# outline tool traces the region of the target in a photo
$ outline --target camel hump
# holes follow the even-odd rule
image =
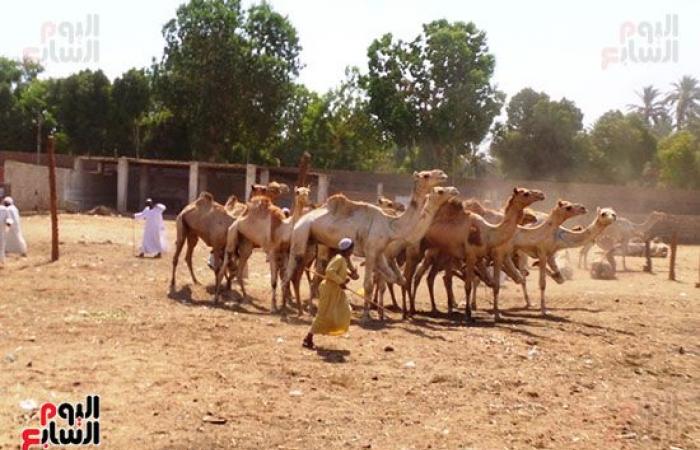
[[[202,191],[199,196],[195,202],[199,205],[211,204],[214,202],[214,198],[212,194],[206,191]]]
[[[328,198],[326,202],[326,206],[330,213],[335,214],[339,213],[347,209],[350,205],[350,201],[345,195],[341,194],[334,194]]]

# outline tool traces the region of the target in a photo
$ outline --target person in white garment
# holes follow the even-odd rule
[[[12,222],[10,218],[9,212],[7,208],[2,204],[0,204],[0,267],[4,266],[5,259],[6,239],[7,232]]]
[[[6,236],[6,253],[14,253],[23,256],[27,256],[27,244],[22,234],[19,210],[15,207],[14,200],[8,196],[3,199],[3,204],[7,209],[12,222]]]
[[[146,205],[143,211],[134,215],[134,219],[145,220],[145,224],[141,249],[139,257],[143,257],[147,254],[154,255],[154,257],[159,258],[163,252],[167,251],[167,247],[165,235],[165,228],[163,218],[163,212],[167,209],[161,202],[153,206],[153,202],[150,198],[146,200]]]

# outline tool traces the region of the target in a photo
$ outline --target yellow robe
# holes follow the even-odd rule
[[[335,336],[343,334],[347,332],[349,328],[351,317],[351,309],[345,293],[346,292],[339,286],[347,280],[348,270],[346,259],[341,255],[336,255],[329,262],[325,272],[325,277],[320,286],[319,294],[320,296],[318,310],[311,327],[311,333]]]

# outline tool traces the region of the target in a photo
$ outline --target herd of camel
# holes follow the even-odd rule
[[[289,192],[287,185],[275,182],[265,185],[253,185],[249,201],[242,202],[232,195],[224,205],[216,202],[211,194],[204,192],[181,211],[176,220],[177,238],[172,268],[171,289],[175,288],[175,276],[180,253],[187,242],[185,259],[194,283],[198,283],[192,265],[192,253],[199,239],[211,248],[210,266],[215,273],[215,303],[219,300],[224,279],[229,290],[233,277],[238,280],[243,297],[247,297],[244,284],[248,259],[256,247],[265,251],[270,268],[271,293],[271,312],[277,312],[277,284],[281,283],[283,312],[293,287],[299,315],[304,314],[299,287],[305,272],[314,298],[323,272],[339,241],[346,236],[354,240],[354,255],[364,258],[364,303],[363,320],[370,318],[370,305],[375,305],[380,318],[384,318],[383,296],[388,287],[394,308],[399,308],[393,288],[396,284],[402,287],[402,309],[404,317],[416,314],[415,295],[421,278],[427,273],[432,310],[436,310],[432,284],[438,273],[444,272],[443,279],[448,297],[448,311],[452,312],[455,305],[451,279],[456,275],[464,281],[466,300],[465,319],[471,320],[472,309],[476,308],[476,286],[482,281],[493,290],[494,319],[499,320],[499,291],[502,271],[522,288],[526,307],[531,307],[526,286],[528,259],[532,258],[539,271],[540,305],[542,314],[547,314],[545,295],[547,275],[558,283],[565,282],[555,256],[559,250],[582,246],[579,263],[587,267],[587,252],[596,243],[622,249],[623,261],[630,238],[644,234],[665,217],[665,213],[653,212],[642,225],[618,217],[612,208],[597,208],[596,217],[588,227],[565,228],[561,224],[588,211],[583,205],[561,200],[546,214],[530,207],[546,197],[541,191],[516,187],[501,210],[488,209],[475,199],[462,200],[456,187],[442,187],[448,177],[441,169],[413,173],[414,184],[407,207],[381,197],[377,204],[350,200],[342,194],[331,195],[321,206],[311,203],[309,187],[294,187],[292,209],[281,208],[274,204],[278,197]]]

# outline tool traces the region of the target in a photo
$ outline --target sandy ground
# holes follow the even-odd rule
[[[169,294],[170,259],[134,259],[130,219],[61,215],[61,261],[49,264],[49,219],[44,216],[26,217],[24,227],[31,254],[28,258],[11,257],[0,276],[0,449],[18,449],[21,428],[38,424],[38,417],[19,408],[20,401],[76,401],[91,393],[101,394],[103,449],[327,448],[473,448],[477,449],[562,448],[593,449],[613,448],[694,449],[700,440],[700,345],[700,290],[696,288],[699,247],[680,247],[678,282],[667,281],[667,260],[656,259],[655,275],[641,273],[642,258],[629,258],[633,272],[621,273],[616,281],[595,281],[579,270],[574,280],[560,286],[549,283],[551,318],[541,318],[537,310],[523,310],[520,293],[510,284],[503,292],[506,320],[494,326],[485,291],[480,290],[476,323],[466,326],[443,315],[422,315],[405,323],[395,312],[385,324],[353,325],[348,337],[317,337],[318,352],[301,349],[300,343],[310,322],[309,315],[284,321],[270,313],[264,255],[254,254],[249,284],[253,302],[239,305],[234,291],[222,307],[212,307],[211,275],[205,265],[206,251],[200,243],[194,261],[203,285],[192,285],[183,263],[179,266],[177,291]],[[225,419],[225,424],[211,424],[202,419],[208,415]],[[419,294],[420,308],[429,309],[425,288]],[[445,310],[442,286],[437,288],[439,307]],[[169,236],[174,237],[173,222],[168,223]]]

